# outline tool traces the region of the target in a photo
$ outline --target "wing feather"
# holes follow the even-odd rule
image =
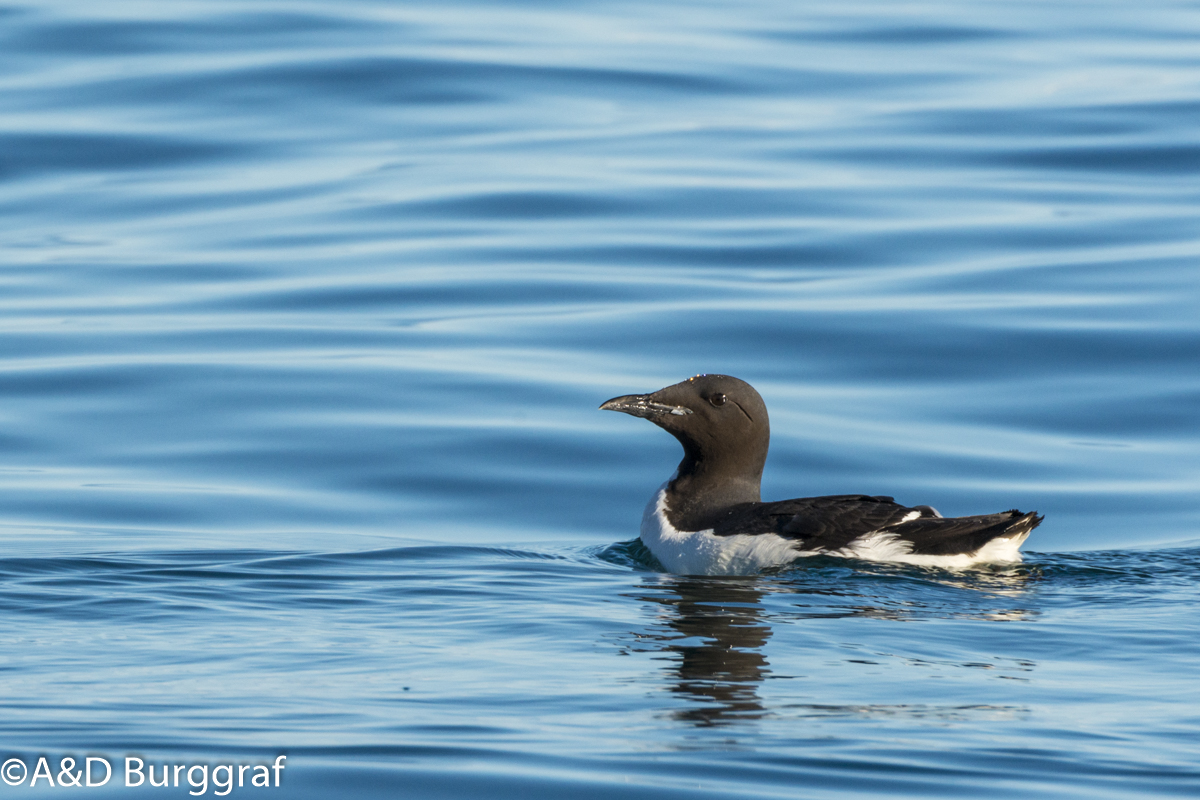
[[[945,519],[929,506],[905,507],[884,496],[840,495],[746,504],[734,507],[713,529],[717,535],[772,533],[795,542],[797,550],[838,551],[866,534],[885,531],[908,543],[915,554],[944,555],[974,552],[995,537],[1026,534],[1042,520],[1036,513],[1024,514],[1015,510],[995,514]]]

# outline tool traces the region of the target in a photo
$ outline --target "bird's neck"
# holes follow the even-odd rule
[[[678,467],[675,477],[668,483],[666,500],[668,518],[674,528],[681,531],[710,530],[737,505],[761,502],[761,478],[765,458],[732,462],[726,459],[701,458],[685,450],[685,457]]]

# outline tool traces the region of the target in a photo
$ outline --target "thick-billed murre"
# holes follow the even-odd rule
[[[955,568],[978,563],[1020,561],[1019,546],[1043,519],[1036,512],[1024,513],[1015,510],[979,516],[944,518],[930,506],[905,507],[884,496],[844,495],[761,502],[760,484],[769,444],[769,423],[766,406],[757,391],[744,381],[726,375],[700,375],[649,394],[620,396],[607,401],[599,407],[645,418],[671,433],[683,446],[684,456],[672,478],[659,489],[645,510],[639,536],[668,571],[680,574],[731,575],[753,573],[763,568],[782,565],[801,557],[821,554],[870,560]]]

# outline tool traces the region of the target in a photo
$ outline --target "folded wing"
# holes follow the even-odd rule
[[[794,541],[798,550],[836,552],[867,536],[883,534],[902,542],[916,555],[950,555],[976,552],[991,540],[1004,537],[1022,539],[1043,520],[1035,512],[1025,513],[1015,510],[979,516],[944,518],[928,506],[906,507],[894,502],[892,498],[860,495],[845,495],[797,499],[737,507],[713,529],[717,535],[772,533]]]

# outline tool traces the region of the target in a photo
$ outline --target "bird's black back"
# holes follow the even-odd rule
[[[719,519],[713,520],[713,532],[720,536],[743,534],[774,534],[793,541],[800,551],[837,551],[868,534],[879,532],[888,533],[909,544],[912,553],[922,555],[949,555],[974,552],[993,538],[1025,534],[1041,521],[1041,517],[1012,510],[995,514],[953,518],[940,517],[929,507],[905,507],[884,496],[840,495],[796,499],[774,502],[740,504],[729,509]]]

